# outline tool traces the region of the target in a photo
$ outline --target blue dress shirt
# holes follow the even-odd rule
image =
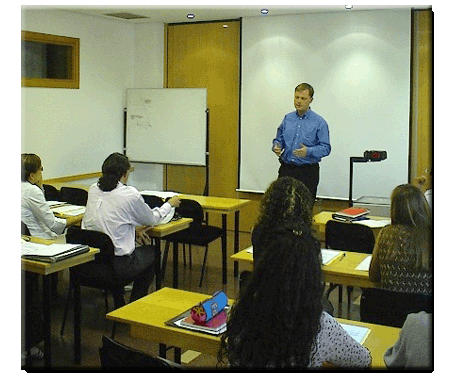
[[[331,150],[328,125],[321,116],[309,109],[302,117],[299,117],[296,111],[290,113],[286,115],[277,130],[276,138],[273,141],[273,149],[277,144],[284,150],[280,157],[282,161],[288,164],[302,165],[305,164],[312,164],[320,162],[322,157],[329,155]],[[293,151],[300,148],[303,143],[307,148],[307,157],[301,158],[294,156]]]

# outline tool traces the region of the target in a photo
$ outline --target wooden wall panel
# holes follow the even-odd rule
[[[433,107],[432,101],[433,89],[433,63],[432,59],[433,55],[433,14],[431,10],[413,11],[413,33],[412,56],[412,133],[411,156],[411,179],[425,174],[426,182],[423,186],[424,190],[431,187],[431,180],[429,173],[432,166],[432,135],[433,127],[432,123]]]
[[[229,197],[236,197],[238,157],[239,85],[240,21],[183,24],[172,24],[168,26],[167,45],[167,88],[207,88],[208,94],[209,122],[209,195]],[[168,166],[167,188],[185,192],[203,193],[205,182],[205,168],[183,167]],[[200,185],[194,185],[195,180]],[[228,27],[224,28],[225,23]]]

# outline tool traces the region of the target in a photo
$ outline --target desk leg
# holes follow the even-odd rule
[[[226,214],[222,214],[222,232],[223,236],[222,243],[222,267],[223,281],[222,279],[223,284],[227,284],[227,216]]]
[[[43,320],[44,340],[45,344],[44,347],[44,351],[45,367],[51,367],[51,314],[50,310],[51,288],[51,275],[43,275]]]
[[[239,210],[235,212],[235,216],[234,241],[234,252],[232,253],[236,253],[240,251],[239,246],[239,220],[240,212]],[[239,265],[238,261],[234,261],[234,276],[236,279],[239,275]]]
[[[74,364],[81,364],[81,291],[79,282],[76,279],[74,282],[74,288],[73,292],[74,298]]]
[[[173,288],[176,289],[178,288],[178,243],[174,241],[173,244]]]
[[[155,266],[156,270],[155,278],[156,276],[156,290],[162,289],[161,288],[162,281],[161,264],[161,241],[159,238],[155,238],[155,253],[156,257],[155,258],[156,262]]]

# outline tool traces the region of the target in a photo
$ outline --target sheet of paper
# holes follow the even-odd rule
[[[371,228],[381,228],[391,224],[391,220],[390,219],[382,220],[366,219],[368,220],[355,221],[351,223],[358,224],[360,224],[365,225]]]
[[[364,271],[369,271],[371,260],[372,256],[368,256],[354,269]]]
[[[180,195],[179,193],[164,191],[155,191],[145,190],[139,192],[143,195],[152,195],[157,196],[161,198],[166,199],[167,197],[171,197]]]
[[[66,204],[66,202],[56,201],[47,201],[47,205],[48,204],[50,208],[55,207],[56,207]]]
[[[344,253],[341,251],[334,250],[328,249],[321,249],[322,257],[322,265],[326,265],[330,263],[336,258],[342,255]]]
[[[252,253],[253,255],[253,246],[251,246],[245,249],[248,253]]]
[[[370,328],[360,326],[344,324],[340,323],[341,325],[348,334],[359,343],[363,344],[370,332]]]
[[[63,206],[58,206],[51,209],[55,213],[63,214],[72,216],[79,215],[85,213],[86,206],[70,205],[65,205]]]

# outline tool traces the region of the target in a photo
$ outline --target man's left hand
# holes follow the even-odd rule
[[[308,148],[303,144],[301,144],[301,148],[297,149],[296,148],[293,152],[294,156],[299,157],[297,158],[302,158],[306,157],[307,152]]]

